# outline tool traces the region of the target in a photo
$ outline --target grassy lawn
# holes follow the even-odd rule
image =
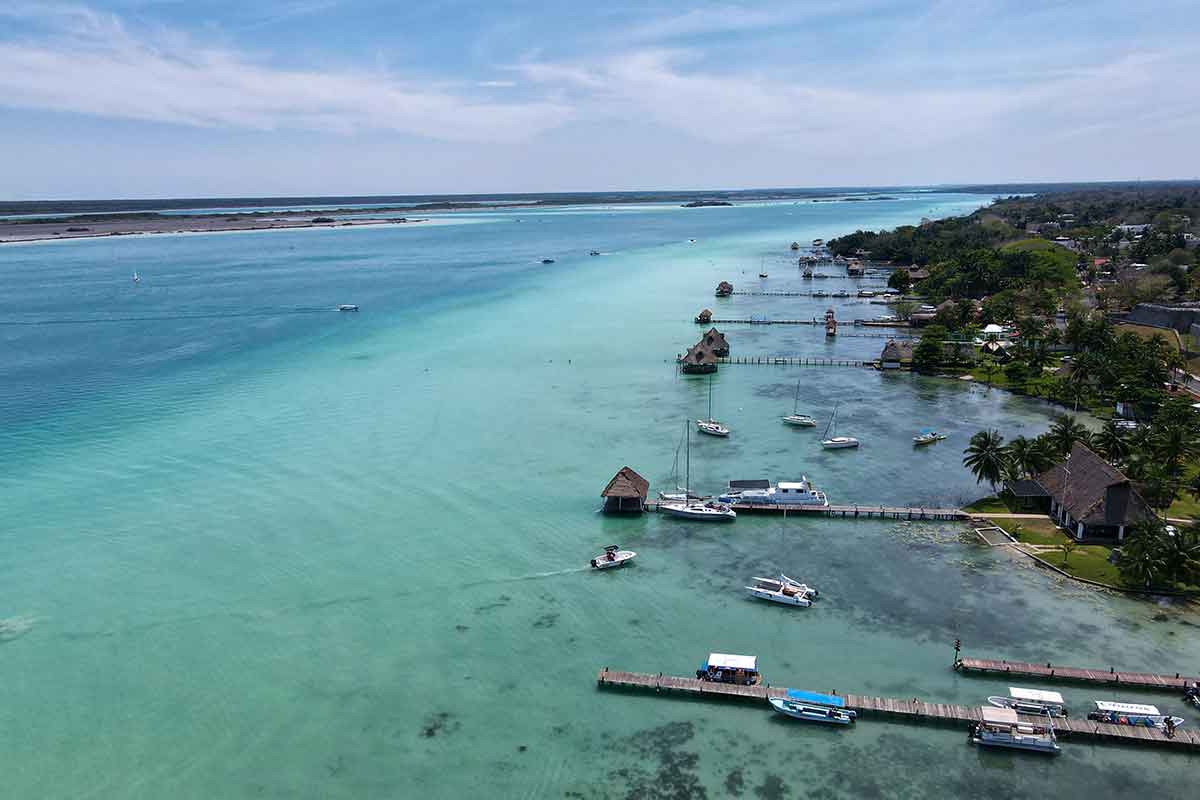
[[[1200,518],[1200,503],[1193,497],[1190,494],[1184,493],[1177,498],[1167,510],[1167,516],[1173,518],[1195,519]]]
[[[1010,510],[1006,503],[999,496],[988,496],[974,502],[964,507],[963,510],[969,513],[979,514],[992,513],[1009,513]]]
[[[1072,551],[1064,564],[1062,551],[1038,554],[1046,562],[1065,571],[1074,576],[1115,586],[1123,586],[1124,583],[1116,566],[1108,562],[1110,548],[1100,545],[1079,545]]]
[[[1068,540],[1066,534],[1060,529],[1048,518],[1034,519],[997,519],[992,521],[1019,541],[1032,544],[1047,545],[1059,545]]]

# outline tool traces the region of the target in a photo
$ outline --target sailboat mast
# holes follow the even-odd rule
[[[686,474],[684,490],[685,498],[686,502],[690,493],[690,424],[685,419],[685,435],[686,445],[685,452]]]
[[[711,422],[713,420],[712,411],[712,379],[710,375],[708,386],[708,415],[707,419]]]

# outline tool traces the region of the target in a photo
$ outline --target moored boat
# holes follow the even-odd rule
[[[987,699],[990,704],[999,708],[1010,708],[1021,714],[1040,716],[1061,717],[1068,717],[1068,712],[1063,696],[1059,692],[1009,687],[1010,697],[991,696]]]
[[[618,545],[610,545],[605,547],[605,552],[601,555],[591,559],[590,564],[594,569],[606,569],[623,566],[633,560],[637,556],[636,552],[620,549]]]
[[[798,481],[789,482],[781,481],[774,486],[767,480],[731,480],[725,493],[718,496],[718,502],[733,504],[756,504],[828,506],[827,495],[813,486],[805,475]]]
[[[981,721],[972,723],[968,740],[978,745],[1033,751],[1056,755],[1060,752],[1052,725],[1042,726],[1024,722],[1019,719],[1016,711],[1010,708],[997,708],[990,706],[982,706],[980,710]]]
[[[919,446],[926,445],[948,438],[942,434],[927,428],[920,431],[919,434],[912,438],[913,444]]]
[[[777,712],[796,719],[824,724],[847,725],[854,723],[856,719],[856,711],[844,708],[844,701],[841,697],[789,689],[786,697],[771,697],[767,700]]]
[[[708,390],[708,418],[704,420],[696,420],[696,425],[699,432],[712,436],[721,437],[728,437],[730,433],[729,429],[714,419],[712,415],[712,381],[710,376]]]
[[[843,436],[836,435],[836,424],[837,406],[835,403],[835,408],[823,436],[821,443],[823,448],[828,449],[837,449],[856,448],[860,445],[859,440],[853,437]]]
[[[758,577],[752,579],[753,585],[744,586],[748,594],[753,597],[781,604],[803,607],[809,607],[819,594],[817,590],[781,574],[778,579]]]
[[[665,502],[659,505],[659,511],[673,516],[698,521],[727,522],[736,521],[737,513],[728,505],[710,500],[705,502],[692,500],[683,502]]]
[[[1177,728],[1185,723],[1183,718],[1162,714],[1155,705],[1100,701],[1094,701],[1095,709],[1086,715],[1089,720],[1111,724],[1161,728]]]
[[[338,311],[343,312],[359,312],[359,306],[355,304],[340,304],[337,308]]]
[[[814,418],[806,414],[802,414],[798,412],[798,405],[800,386],[800,382],[798,379],[794,397],[794,405],[792,414],[782,417],[783,422],[790,425],[802,427],[815,427],[817,423]]]
[[[756,685],[762,681],[762,677],[757,668],[757,657],[753,656],[719,653],[711,653],[696,674],[697,678],[704,681],[745,685]]]

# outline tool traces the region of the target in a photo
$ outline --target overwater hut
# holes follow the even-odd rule
[[[703,310],[696,316],[695,321],[698,324],[707,324],[711,322],[713,312],[707,308]]]
[[[800,246],[798,242],[794,241],[793,241],[790,246],[790,250],[796,251],[800,249]]]
[[[913,349],[911,340],[887,340],[880,356],[880,369],[890,369],[911,368],[912,358]]]
[[[726,281],[721,281],[716,290],[716,296],[721,297],[726,297],[732,295],[734,288],[732,284]]]
[[[624,466],[614,476],[602,492],[602,497],[605,501],[603,509],[604,513],[642,513],[648,494],[649,482],[629,466]]]
[[[835,316],[834,308],[830,308],[826,311],[825,318],[825,329],[827,337],[831,337],[836,336],[837,328],[837,322]]]
[[[717,356],[702,340],[689,348],[686,354],[678,358],[678,363],[682,372],[686,374],[700,374],[713,373],[717,371]]]
[[[730,349],[727,341],[725,335],[714,327],[705,333],[702,341],[713,353],[716,357],[726,357],[730,354]]]

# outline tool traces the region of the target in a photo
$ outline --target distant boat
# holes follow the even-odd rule
[[[833,292],[832,296],[838,298],[848,298],[851,296],[849,292],[843,289]]]
[[[355,304],[340,304],[337,308],[338,311],[343,312],[359,312],[359,306]]]
[[[778,579],[757,577],[753,577],[753,585],[745,587],[746,591],[753,597],[781,604],[802,607],[809,607],[818,595],[817,590],[787,577],[782,574]]]
[[[542,264],[550,264],[555,263],[555,260],[551,258],[543,258],[541,261]]]
[[[765,272],[761,272],[760,271],[759,276],[761,279],[765,279],[769,277],[767,273]]]
[[[1062,696],[1059,692],[1009,687],[1010,696],[989,696],[988,701],[991,705],[1001,708],[1012,708],[1020,714],[1040,716],[1065,717],[1069,714]]]
[[[798,404],[800,388],[800,380],[798,380],[796,387],[794,399],[794,405],[792,414],[782,417],[783,422],[790,425],[802,427],[815,427],[817,423],[814,418],[806,414],[800,414],[798,411]]]
[[[136,284],[140,282],[140,277],[136,270],[135,272],[134,270],[132,277],[132,282]]]
[[[919,446],[927,445],[947,438],[946,436],[930,429],[923,429],[919,434],[912,439],[914,445]]]
[[[590,256],[599,256],[600,252],[596,250],[591,250],[589,253]]]
[[[837,406],[835,403],[835,408],[824,433],[821,444],[826,449],[834,449],[857,448],[860,444],[859,440],[853,437],[841,436],[836,436],[836,422]],[[829,436],[832,431],[833,435]]]
[[[800,246],[798,242],[794,241],[790,244],[790,249],[794,251],[799,250]]]
[[[729,429],[721,424],[712,417],[712,380],[710,375],[708,390],[708,418],[705,420],[697,420],[696,425],[699,432],[712,436],[721,437],[728,437],[730,433]]]
[[[824,245],[824,240],[819,238],[812,240],[812,247],[820,247]]]
[[[637,555],[635,552],[627,550],[621,550],[618,545],[610,545],[605,547],[605,553],[590,560],[590,564],[593,568],[602,570],[616,567],[620,567],[633,560]]]

